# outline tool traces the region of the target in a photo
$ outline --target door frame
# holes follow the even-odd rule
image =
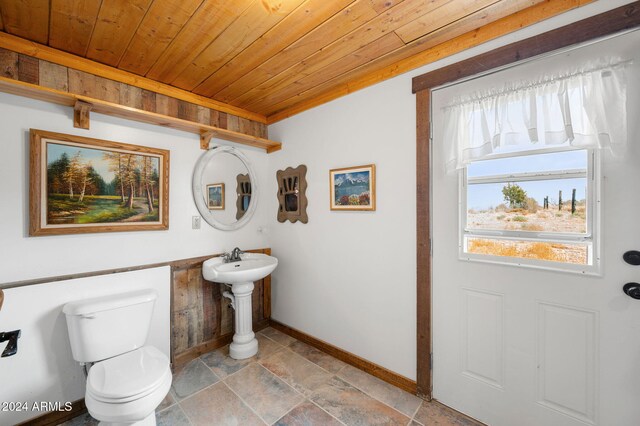
[[[432,400],[432,352],[431,301],[432,279],[430,219],[432,212],[430,198],[431,177],[430,162],[432,131],[430,123],[431,101],[431,93],[433,89],[452,82],[486,72],[560,49],[635,28],[640,26],[640,0],[544,33],[510,44],[413,78],[412,83],[412,91],[416,96],[416,149],[417,267],[417,368],[416,380],[418,396],[428,401]]]

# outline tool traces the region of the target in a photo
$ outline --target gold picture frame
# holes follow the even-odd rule
[[[207,206],[209,210],[225,210],[225,183],[215,183],[207,185]]]
[[[165,150],[40,130],[30,129],[30,173],[29,236],[155,230],[167,230],[169,226],[169,151]]]
[[[375,167],[374,163],[368,165],[358,166],[335,169],[330,170],[329,174],[330,184],[330,209],[333,211],[376,211],[376,190]]]

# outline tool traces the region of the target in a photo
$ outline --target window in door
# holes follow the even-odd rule
[[[523,266],[557,269],[585,273],[597,273],[599,269],[599,258],[597,241],[599,192],[597,176],[597,156],[594,150],[579,149],[535,153],[513,153],[470,163],[461,172],[460,199],[460,255],[462,259],[505,263]]]

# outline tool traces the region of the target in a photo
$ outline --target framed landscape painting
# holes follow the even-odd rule
[[[375,180],[375,164],[330,170],[330,206],[331,210],[345,210],[368,211],[374,211],[376,207]]]
[[[169,151],[116,142],[30,129],[30,221],[29,232],[31,236],[168,229],[169,177]]]
[[[225,199],[225,187],[224,183],[208,184],[207,187],[207,203],[209,210],[225,210],[225,205],[224,201]]]

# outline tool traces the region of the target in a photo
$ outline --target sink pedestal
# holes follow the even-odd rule
[[[232,262],[229,255],[214,257],[203,262],[202,272],[204,279],[214,282],[223,283],[232,290],[233,295],[228,291],[223,291],[223,296],[230,299],[235,310],[234,314],[235,320],[235,332],[230,348],[230,356],[235,359],[245,359],[254,356],[258,350],[258,343],[252,329],[252,292],[254,288],[254,281],[260,280],[269,275],[276,267],[278,263],[277,258],[261,253],[243,253],[240,260],[234,258]],[[234,253],[240,250],[236,248]]]
[[[253,282],[234,283],[231,287],[234,299],[233,304],[235,308],[234,316],[235,320],[235,333],[233,337],[233,341],[230,345],[229,352],[231,358],[236,359],[245,359],[256,355],[258,348],[258,343],[252,328],[252,293],[254,286]]]

